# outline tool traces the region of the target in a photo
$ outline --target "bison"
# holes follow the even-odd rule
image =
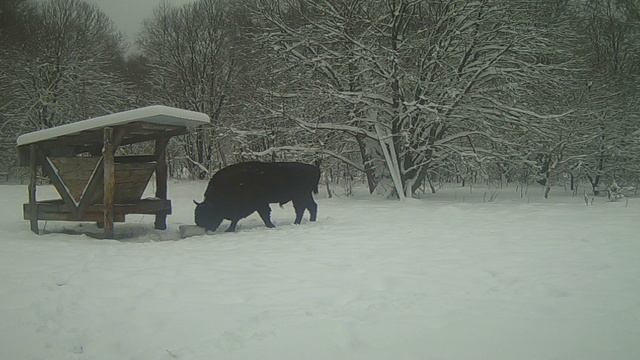
[[[231,232],[235,231],[238,221],[257,211],[266,226],[270,228],[275,227],[270,218],[271,209],[269,204],[273,203],[284,204],[292,200],[296,216],[294,223],[299,225],[306,209],[310,214],[310,221],[315,221],[317,217],[317,205],[313,199],[312,192],[317,194],[320,175],[319,167],[297,162],[279,162],[269,163],[252,161],[240,163],[223,168],[213,175],[210,180],[204,195],[204,202],[196,203],[195,216],[195,224],[210,231],[215,231],[224,219],[230,220],[231,224],[226,231]]]

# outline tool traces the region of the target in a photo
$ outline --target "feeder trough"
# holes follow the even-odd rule
[[[124,222],[127,214],[155,214],[155,229],[166,229],[166,216],[171,213],[171,203],[167,196],[167,178],[166,147],[171,137],[188,133],[191,128],[209,123],[209,117],[205,114],[164,106],[149,106],[81,121],[22,135],[17,140],[20,165],[30,167],[29,202],[23,206],[24,219],[30,221],[32,231],[38,234],[38,220],[78,221],[92,221],[105,228],[102,237],[113,238],[113,222]],[[41,201],[36,201],[36,187],[38,168],[48,177],[62,199]],[[116,155],[117,149],[121,146],[143,142],[153,142],[153,154]],[[142,199],[142,195],[155,171],[155,197]]]

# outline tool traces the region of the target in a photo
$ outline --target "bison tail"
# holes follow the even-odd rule
[[[313,192],[314,194],[318,194],[318,185],[317,182],[313,189]]]

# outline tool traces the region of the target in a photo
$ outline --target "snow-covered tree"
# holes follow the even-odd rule
[[[20,133],[51,127],[131,107],[128,84],[116,70],[122,58],[124,50],[120,36],[115,30],[110,19],[95,6],[80,0],[50,0],[39,2],[13,0],[2,4],[2,20],[10,19],[0,28],[0,116],[2,120],[2,134],[13,142]]]
[[[220,137],[215,133],[221,126],[221,114],[227,102],[227,92],[238,71],[235,61],[233,49],[234,42],[237,38],[237,28],[231,20],[228,3],[221,0],[199,0],[193,3],[176,8],[170,6],[166,3],[162,3],[155,9],[154,16],[146,22],[139,44],[148,67],[147,83],[150,87],[149,101],[158,102],[191,110],[207,113],[212,118],[212,126],[200,128],[186,138],[181,143],[185,156],[192,165],[192,169],[200,168],[206,172],[227,161],[220,145]]]
[[[610,183],[621,177],[637,179],[640,174],[630,171],[640,159],[634,150],[635,138],[632,134],[640,128],[640,102],[638,102],[640,73],[640,2],[633,0],[587,0],[582,3],[580,24],[584,35],[584,53],[588,60],[589,69],[588,74],[592,101],[588,105],[588,119],[592,125],[595,141],[587,144],[579,151],[585,155],[584,172],[592,187],[594,194],[598,195],[602,179]]]
[[[349,132],[378,143],[384,158],[384,163],[399,195],[412,195],[431,171],[443,165],[454,155],[482,160],[494,155],[494,149],[476,146],[477,141],[504,142],[504,131],[524,132],[536,127],[540,120],[546,118],[520,100],[541,84],[553,83],[555,79],[551,66],[540,62],[540,56],[553,51],[546,33],[524,22],[513,21],[510,7],[500,1],[420,1],[394,0],[366,2],[349,0],[337,1],[285,1],[261,0],[259,10],[270,25],[262,38],[292,67],[307,67],[318,75],[310,78],[308,92],[333,101],[332,111],[348,108],[342,117],[329,121],[323,116],[297,121],[307,128]],[[298,95],[310,97],[303,90]]]

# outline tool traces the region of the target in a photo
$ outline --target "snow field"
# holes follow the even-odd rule
[[[222,233],[227,223],[215,234],[178,240],[177,226],[193,223],[193,199],[200,201],[206,182],[172,182],[168,188],[174,207],[167,232],[152,230],[152,217],[129,215],[125,225],[116,224],[116,230],[133,236],[122,241],[102,240],[56,232],[79,229],[75,223],[47,223],[45,235],[35,236],[22,218],[21,205],[27,198],[26,186],[0,186],[5,205],[0,211],[0,359],[511,359],[636,359],[640,350],[640,201],[610,203],[598,198],[588,208],[582,199],[557,193],[547,202],[532,189],[524,200],[514,190],[502,190],[494,202],[483,202],[493,190],[452,188],[403,203],[364,196],[327,199],[320,195],[318,222],[294,226],[292,205],[272,206],[275,229],[266,229],[257,215],[241,221],[237,233]],[[38,194],[53,194],[53,189],[44,187]]]

